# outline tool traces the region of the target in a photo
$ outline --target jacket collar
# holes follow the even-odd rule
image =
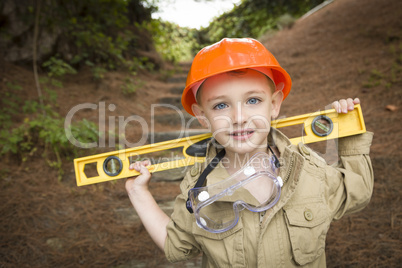
[[[281,164],[279,176],[284,180],[284,184],[291,177],[293,170],[293,162],[296,160],[303,161],[303,157],[299,157],[294,153],[297,151],[297,147],[293,145],[287,137],[281,132],[275,128],[271,128],[270,132],[268,136],[268,144],[272,147],[276,147],[280,153],[279,160],[280,164]]]

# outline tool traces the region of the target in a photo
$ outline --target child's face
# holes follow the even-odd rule
[[[193,112],[197,117],[201,117],[200,122],[204,127],[210,127],[215,139],[229,151],[240,154],[253,153],[260,151],[266,151],[267,143],[267,138],[270,128],[271,117],[276,118],[279,112],[283,96],[281,90],[274,93],[274,85],[266,76],[254,70],[246,69],[241,74],[225,73],[209,78],[203,83],[201,92],[198,97],[199,103],[193,105]]]

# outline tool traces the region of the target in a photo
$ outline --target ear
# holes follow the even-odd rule
[[[195,103],[191,105],[193,106],[191,107],[194,114],[199,122],[203,127],[208,128],[209,126],[208,122],[205,116],[205,114],[202,108],[199,104]]]
[[[272,96],[272,103],[271,114],[271,118],[275,119],[276,118],[278,117],[280,110],[281,105],[283,100],[283,95],[284,97],[282,90],[279,90],[275,92],[274,93]]]

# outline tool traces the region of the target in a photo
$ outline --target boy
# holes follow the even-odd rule
[[[271,119],[278,116],[281,104],[290,91],[291,81],[289,76],[272,55],[261,43],[252,39],[224,39],[219,42],[203,49],[194,58],[182,98],[183,107],[213,133],[214,140],[208,145],[206,163],[194,165],[185,177],[180,186],[182,192],[177,198],[171,219],[160,209],[148,190],[150,176],[146,162],[132,164],[130,168],[141,172],[140,177],[127,179],[126,187],[130,200],[155,243],[164,251],[169,261],[173,262],[190,259],[203,251],[203,267],[325,267],[325,239],[330,223],[346,214],[361,210],[369,203],[373,186],[373,172],[368,154],[373,134],[369,133],[339,139],[339,153],[341,161],[338,167],[327,166],[326,162],[302,143],[294,147],[280,131],[270,128]],[[249,158],[258,153],[265,153],[279,157],[279,175],[283,180],[279,201],[265,211],[255,212],[243,208],[235,226],[227,230],[215,232],[207,231],[186,208],[189,190],[194,188],[200,177],[206,177],[206,183],[200,184],[208,186],[222,181],[236,173]],[[347,113],[359,100],[348,99],[333,103],[333,107],[339,112]],[[216,159],[220,155],[216,167],[211,170],[207,165]],[[228,214],[222,209],[222,217]]]

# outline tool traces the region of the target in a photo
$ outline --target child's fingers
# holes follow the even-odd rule
[[[359,98],[355,98],[353,101],[354,104],[360,104],[360,99]]]
[[[135,162],[130,165],[130,169],[134,169],[140,173],[140,175],[133,177],[128,177],[126,183],[126,187],[127,189],[131,189],[131,187],[136,187],[138,186],[142,188],[143,187],[147,187],[148,184],[151,178],[151,175],[148,169],[145,165],[142,165],[142,162]]]
[[[135,163],[131,163],[129,167],[130,170],[134,170],[139,171],[140,169],[140,167],[138,162],[133,162]]]
[[[336,113],[341,113],[340,103],[338,101],[334,101],[332,104],[332,108],[336,110],[338,112]]]
[[[354,103],[353,99],[349,98],[347,100],[347,108],[350,112],[351,111],[354,109]]]
[[[130,164],[129,169],[131,170],[135,169],[135,170],[140,172],[140,168],[141,164],[143,166],[149,166],[151,164],[149,160],[146,160],[142,161],[138,161]]]
[[[347,101],[344,99],[340,99],[342,100],[339,100],[340,107],[340,111],[343,113],[347,113],[348,107]]]
[[[145,166],[148,166],[152,163],[148,160],[143,160],[145,161],[141,161],[141,164]]]
[[[146,167],[147,166],[145,166],[141,164],[140,166],[139,164],[139,170],[136,171],[138,171],[142,174],[140,175],[146,177],[150,176],[150,172],[149,171]]]
[[[360,104],[360,100],[359,98],[351,99],[353,98],[350,98],[346,99],[341,99],[338,101],[334,101],[332,104],[333,110],[334,108],[337,112],[338,113],[348,113],[348,111],[350,111],[354,110],[354,105],[356,104]]]

